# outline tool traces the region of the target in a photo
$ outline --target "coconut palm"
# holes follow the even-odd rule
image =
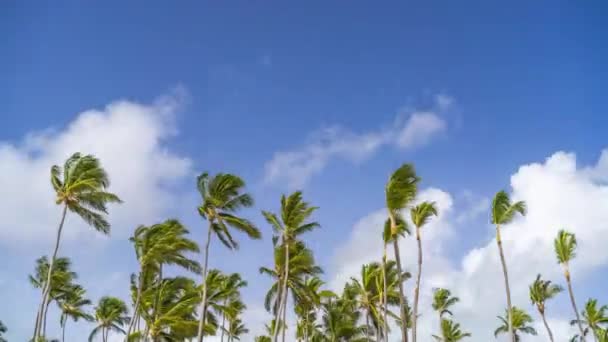
[[[227,334],[228,340],[228,342],[232,342],[236,340],[240,341],[241,336],[248,333],[249,331],[246,327],[242,320],[237,318],[238,319],[230,320],[227,328],[225,329]]]
[[[378,262],[361,266],[360,279],[352,278],[350,284],[352,289],[356,294],[356,300],[358,308],[364,312],[365,319],[366,323],[365,328],[367,335],[370,340],[372,339],[372,332],[370,320],[380,321],[376,318],[381,317],[381,306],[379,305],[381,302],[382,291],[377,285],[383,285],[376,280],[381,277],[382,267]]]
[[[46,310],[52,284],[51,274],[59,248],[63,228],[66,216],[68,210],[80,216],[88,225],[92,226],[98,231],[104,234],[110,234],[110,225],[105,217],[107,213],[107,203],[121,203],[119,197],[112,193],[106,191],[109,185],[109,179],[107,174],[96,157],[89,155],[82,155],[76,152],[64,162],[63,168],[56,165],[52,166],[50,174],[51,178],[51,183],[56,194],[56,204],[62,206],[62,213],[56,236],[54,248],[50,259],[48,277],[43,288],[42,298],[37,315],[34,333],[34,340],[42,336],[42,316]]]
[[[542,280],[540,274],[538,274],[534,282],[530,285],[529,290],[530,299],[533,305],[535,305],[542,319],[548,334],[551,341],[555,341],[554,340],[553,334],[546,320],[545,312],[546,310],[546,301],[554,297],[558,294],[564,290],[561,286],[554,284],[549,280]]]
[[[508,194],[504,191],[499,191],[495,196],[492,203],[491,222],[496,228],[496,239],[500,257],[505,285],[506,296],[507,300],[507,315],[508,329],[511,341],[515,342],[515,334],[513,326],[513,320],[511,317],[510,313],[515,311],[512,310],[511,297],[507,267],[504,254],[501,236],[501,227],[511,222],[518,213],[525,216],[526,212],[526,204],[522,201],[512,203]]]
[[[212,177],[207,173],[203,173],[197,179],[197,187],[202,199],[202,203],[198,208],[199,214],[209,223],[205,248],[202,273],[203,279],[201,312],[200,312],[197,342],[203,342],[203,328],[205,324],[206,316],[205,306],[207,299],[207,291],[206,284],[210,244],[212,237],[212,233],[229,249],[238,249],[238,244],[232,236],[231,229],[243,232],[252,239],[261,239],[261,234],[254,224],[244,218],[234,215],[240,209],[253,206],[253,198],[247,193],[242,193],[246,183],[239,177],[235,175],[219,173]]]
[[[445,342],[457,342],[462,340],[473,335],[469,334],[471,333],[463,332],[460,328],[460,324],[456,323],[451,320],[447,319],[442,319],[440,324],[441,330],[441,336],[433,335],[433,337],[436,341]]]
[[[403,273],[398,242],[399,238],[405,230],[405,222],[401,217],[401,211],[410,205],[415,198],[417,193],[417,186],[420,180],[416,174],[413,165],[409,164],[404,164],[395,171],[390,177],[385,187],[386,205],[388,210],[391,241],[393,245],[399,275]],[[402,283],[399,283],[400,303],[400,315],[403,322],[407,320],[405,307],[407,306]],[[402,341],[407,342],[408,338],[407,329],[407,324],[401,324],[402,334]]]
[[[8,330],[7,328],[1,320],[0,322],[0,342],[7,342],[7,340],[1,335],[7,332]]]
[[[411,209],[411,219],[416,229],[416,237],[418,249],[418,269],[416,281],[416,285],[414,294],[413,317],[412,332],[413,342],[416,342],[417,336],[417,327],[418,307],[422,268],[423,258],[422,254],[421,231],[422,227],[429,221],[432,216],[437,216],[437,210],[434,202],[422,202]]]
[[[65,331],[68,318],[70,318],[76,323],[80,318],[89,321],[94,320],[94,317],[86,311],[86,307],[92,304],[90,300],[85,297],[86,291],[79,285],[74,285],[65,288],[63,294],[57,299],[57,303],[61,311],[60,322],[62,333],[61,342],[65,341]]]
[[[244,305],[240,300],[240,289],[247,286],[247,282],[242,279],[240,274],[234,273],[225,278],[223,286],[225,293],[225,298],[223,304],[225,308],[221,313],[222,317],[221,328],[221,341],[223,342],[224,338],[226,314],[231,313],[239,312],[244,309]]]
[[[308,342],[318,329],[320,327],[316,324],[317,318],[317,310],[321,307],[322,300],[336,296],[334,293],[328,290],[322,290],[321,287],[325,284],[322,280],[316,276],[305,276],[301,287],[297,287],[297,291],[294,291],[295,312],[298,317],[298,322],[296,328],[296,338],[300,341],[302,340]]]
[[[360,317],[360,313],[357,309],[356,303],[351,290],[350,292],[347,285],[342,295],[336,299],[332,298],[328,299],[323,305],[323,314],[321,318],[321,329],[318,335],[313,337],[313,342],[321,341],[332,342],[341,342],[345,341],[354,342],[368,342],[369,340],[367,336],[365,327],[358,324]]]
[[[274,240],[280,239],[280,247],[284,250],[285,256],[283,284],[281,286],[281,294],[278,311],[275,315],[275,320],[279,320],[282,314],[284,324],[285,322],[286,310],[288,294],[289,289],[288,284],[290,276],[290,250],[300,236],[320,226],[318,223],[309,221],[310,217],[317,208],[304,201],[301,192],[297,191],[288,196],[282,195],[281,200],[280,217],[273,213],[264,210],[262,213],[266,220],[272,227],[275,234]],[[278,339],[279,330],[283,330],[284,335],[284,329],[276,329],[272,340],[276,342]]]
[[[571,324],[578,324],[586,326],[590,329],[596,342],[600,339],[600,336],[604,334],[603,329],[608,323],[608,305],[605,305],[598,307],[598,301],[595,299],[590,299],[585,303],[585,308],[582,312],[582,320],[580,321],[575,320],[571,321]]]
[[[271,342],[272,340],[273,339],[269,336],[258,336],[253,340],[256,342]]]
[[[572,308],[575,313],[577,325],[581,334],[581,340],[585,341],[585,337],[583,326],[579,314],[573,290],[569,265],[571,260],[573,260],[576,255],[577,240],[574,234],[561,229],[554,241],[554,247],[557,257],[558,263],[562,265],[564,274],[566,280]]]
[[[109,333],[111,331],[122,333],[124,334],[123,326],[129,321],[129,317],[127,316],[128,310],[126,304],[118,298],[106,296],[100,299],[95,311],[95,318],[97,325],[92,331],[89,337],[89,342],[93,341],[93,340],[97,334],[101,333],[102,339],[103,342],[107,342]]]
[[[507,311],[504,317],[498,316],[499,320],[501,321],[501,325],[494,331],[495,336],[504,333],[508,333],[511,327],[514,333],[514,338],[515,342],[519,342],[521,338],[520,334],[523,333],[533,335],[537,335],[536,330],[530,325],[533,321],[532,317],[528,313],[523,310],[516,307],[512,307],[510,315]],[[512,320],[510,325],[507,317],[511,317]]]
[[[443,325],[443,315],[452,315],[452,312],[450,311],[450,307],[457,303],[460,299],[457,297],[453,297],[450,290],[442,288],[438,288],[434,290],[432,308],[438,313],[439,317],[439,322],[441,329],[442,334],[444,330]],[[451,320],[450,323],[444,323],[450,325],[451,324]]]

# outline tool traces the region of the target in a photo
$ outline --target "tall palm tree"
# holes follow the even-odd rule
[[[209,223],[204,255],[204,262],[202,272],[203,279],[201,312],[200,312],[197,342],[203,342],[203,328],[205,324],[206,316],[205,306],[207,299],[207,289],[205,285],[207,276],[209,249],[213,232],[228,249],[238,249],[238,243],[232,238],[231,228],[243,232],[253,239],[261,239],[261,234],[254,224],[244,218],[234,215],[239,209],[251,207],[254,199],[247,193],[242,193],[246,183],[239,177],[235,175],[219,173],[212,177],[207,173],[203,173],[197,179],[197,187],[202,199],[202,203],[198,208],[199,214]]]
[[[129,317],[127,316],[128,310],[126,304],[121,300],[119,298],[106,296],[101,298],[95,310],[95,319],[97,322],[97,326],[92,331],[89,337],[89,342],[92,342],[97,334],[101,333],[102,339],[103,342],[107,342],[109,333],[111,331],[119,332],[124,334],[123,326],[129,321]]]
[[[1,335],[7,332],[8,330],[7,328],[1,320],[0,322],[0,342],[7,342],[7,340]]]
[[[382,266],[377,263],[368,264],[362,265],[360,279],[351,278],[351,285],[352,289],[356,294],[356,299],[357,305],[364,313],[366,323],[365,327],[366,333],[369,339],[372,340],[372,331],[370,323],[370,320],[377,320],[378,317],[381,317],[381,307],[380,307],[382,292],[377,286],[380,285],[376,280],[381,277],[382,270]]]
[[[554,297],[558,294],[564,290],[561,286],[554,284],[549,280],[542,280],[540,274],[538,274],[534,282],[530,285],[529,290],[530,299],[533,305],[535,305],[542,319],[550,339],[553,342],[554,340],[553,334],[546,320],[545,312],[546,310],[546,301]]]
[[[390,226],[390,237],[391,235],[399,275],[403,273],[398,242],[400,234],[404,230],[405,222],[401,217],[401,211],[410,205],[417,195],[417,186],[420,180],[416,174],[413,165],[409,164],[402,164],[390,177],[385,187],[386,205],[388,210]],[[402,322],[407,322],[406,307],[407,303],[405,298],[402,281],[399,283],[400,303],[400,314]],[[401,324],[402,334],[402,342],[408,342],[407,324]]]
[[[56,301],[61,311],[60,322],[62,333],[61,342],[65,341],[65,331],[68,318],[70,318],[76,323],[80,318],[89,321],[94,320],[94,317],[86,311],[85,307],[86,307],[92,304],[90,300],[85,297],[86,291],[79,285],[74,285],[66,288],[64,294]]]
[[[598,301],[595,299],[590,299],[585,303],[585,308],[582,313],[582,321],[573,320],[571,324],[575,324],[586,325],[591,331],[596,342],[601,338],[600,336],[604,334],[603,329],[608,323],[608,305],[605,305],[598,307]]]
[[[569,265],[570,261],[576,256],[576,251],[577,243],[576,236],[572,233],[568,232],[564,230],[560,230],[554,242],[554,247],[557,257],[558,263],[562,265],[564,274],[566,280],[572,308],[574,310],[578,327],[581,334],[580,337],[583,342],[585,341],[585,337],[583,326],[579,315],[573,290]]]
[[[158,224],[153,225],[149,227],[145,226],[140,226],[135,230],[134,234],[130,239],[134,246],[140,269],[137,277],[134,304],[134,314],[127,330],[126,339],[128,338],[135,324],[138,320],[140,314],[141,298],[142,292],[154,282],[158,284],[163,280],[163,265],[174,265],[200,275],[201,269],[200,264],[196,261],[191,259],[186,255],[189,253],[199,253],[198,243],[188,238],[189,231],[177,220],[171,219]],[[151,309],[156,311],[159,298],[153,301]]]
[[[82,155],[76,152],[64,162],[63,169],[55,164],[51,169],[51,183],[56,194],[56,204],[63,207],[60,221],[56,236],[54,248],[50,258],[48,277],[43,289],[43,295],[37,315],[36,324],[34,331],[34,340],[41,338],[42,322],[42,316],[46,309],[52,283],[51,275],[58,252],[66,215],[68,210],[80,216],[87,224],[92,226],[98,231],[104,234],[110,234],[110,225],[105,217],[107,213],[107,203],[121,203],[119,197],[112,193],[106,191],[110,183],[106,172],[97,158],[91,155]]]
[[[452,315],[452,312],[450,311],[450,307],[456,304],[460,299],[451,295],[451,291],[447,289],[442,288],[438,288],[434,290],[432,308],[438,313],[439,317],[439,323],[442,334],[444,330],[443,325],[446,324],[451,329],[451,323],[443,323],[443,315]],[[443,334],[443,338],[447,338]]]
[[[243,305],[240,299],[240,289],[247,286],[247,282],[241,278],[241,275],[237,273],[234,273],[225,278],[223,285],[225,294],[224,304],[223,302],[224,307],[232,309],[232,312],[239,311],[239,304]],[[225,323],[226,315],[230,310],[222,310],[221,335],[221,341],[223,342],[224,338],[225,327]]]
[[[275,320],[279,321],[281,316],[286,317],[286,310],[288,294],[288,283],[290,268],[290,251],[291,247],[301,235],[314,229],[320,226],[318,223],[309,221],[310,217],[317,208],[304,201],[301,192],[297,191],[288,196],[283,195],[281,199],[280,218],[272,212],[264,211],[262,213],[266,220],[272,227],[275,234],[275,240],[280,238],[280,245],[284,251],[285,255],[284,273],[279,309],[275,316]],[[283,330],[284,335],[284,329],[278,329],[274,332],[273,341],[276,342],[278,339],[279,330]]]
[[[523,310],[513,306],[510,313],[506,312],[504,317],[498,316],[499,320],[501,321],[501,325],[495,330],[495,336],[498,336],[500,334],[509,332],[509,329],[512,328],[514,333],[514,338],[515,342],[519,342],[521,338],[519,333],[523,333],[533,335],[537,335],[536,331],[530,324],[534,322],[531,316]],[[507,317],[511,317],[511,324],[509,324]]]
[[[499,191],[495,196],[492,203],[491,222],[496,228],[496,239],[500,257],[505,285],[506,296],[507,300],[507,315],[508,329],[511,341],[515,342],[515,334],[513,326],[513,320],[511,317],[512,310],[511,297],[507,267],[502,244],[501,233],[501,227],[511,222],[518,213],[525,216],[526,212],[526,204],[522,201],[512,203],[508,194],[504,191]]]
[[[416,342],[417,338],[417,327],[418,307],[419,297],[423,258],[422,254],[421,231],[422,227],[427,223],[432,216],[437,216],[437,209],[434,202],[422,202],[411,209],[411,219],[416,229],[416,237],[418,249],[418,268],[414,298],[413,319],[412,330],[413,342]]]
[[[436,341],[445,342],[457,342],[462,340],[467,337],[473,336],[467,332],[463,332],[460,328],[460,324],[456,323],[451,320],[447,319],[442,319],[440,324],[441,330],[441,336],[433,335],[433,337]]]

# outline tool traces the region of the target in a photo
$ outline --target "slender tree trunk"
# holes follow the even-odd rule
[[[439,313],[439,328],[440,334],[442,338],[442,341],[445,341],[446,339],[446,338],[443,331],[442,326],[442,315],[440,311]]]
[[[416,342],[417,338],[417,327],[418,307],[420,287],[422,268],[422,249],[420,231],[419,226],[416,229],[416,236],[418,248],[418,269],[416,282],[416,286],[414,296],[413,320],[412,331],[412,341]]]
[[[387,266],[387,245],[388,244],[384,243],[383,258],[383,267],[382,271],[383,281],[383,323],[382,321],[384,337],[383,340],[386,342],[388,341],[388,331],[387,314],[388,310],[387,297],[388,297],[387,292],[388,285],[387,284],[386,270]]]
[[[43,294],[39,312],[40,314],[40,319],[37,320],[38,326],[35,327],[34,337],[34,341],[41,337],[42,315],[45,311],[45,304],[48,300],[49,294],[50,294],[52,274],[54,263],[58,252],[61,236],[62,231],[64,224],[67,212],[67,204],[64,204],[63,210],[60,222],[57,233],[54,250],[51,258],[49,261],[49,266],[46,283],[45,282],[44,287]]]
[[[67,321],[67,317],[66,320],[61,324],[62,332],[62,342],[65,342],[65,329]]]
[[[402,332],[402,342],[408,342],[407,323],[408,321],[406,308],[407,304],[407,301],[404,294],[402,274],[403,273],[402,269],[398,244],[398,240],[395,238],[393,244],[395,255],[396,262],[399,274],[399,279],[398,283],[399,285],[401,318],[402,322],[401,328]],[[416,317],[413,317],[414,321],[415,321]]]
[[[539,314],[540,314],[544,325],[547,331],[549,338],[551,342],[554,342],[554,339],[553,334],[546,320],[545,314],[543,311],[539,310]]]
[[[509,330],[510,338],[512,342],[517,342],[515,336],[512,323],[512,309],[510,289],[508,277],[508,272],[503,250],[501,236],[500,232],[500,228],[497,224],[496,229],[496,235],[497,241],[504,279],[505,285],[506,294],[507,302],[507,310],[508,326]]]
[[[107,342],[106,332],[106,328],[102,328],[102,342]]]
[[[212,226],[212,222],[210,220],[209,224],[206,244],[205,247],[204,265],[203,270],[203,288],[201,308],[199,323],[197,342],[203,342],[203,334],[204,326],[206,318],[206,310],[207,290],[207,286],[206,282],[207,274],[209,250],[211,239]]]
[[[154,305],[153,310],[153,316],[155,321],[158,317],[158,306],[160,305],[160,301],[161,289],[163,277],[163,267],[161,262],[159,265],[159,272],[158,287]]]
[[[126,342],[128,341],[128,338],[135,324],[137,324],[139,331],[139,308],[141,299],[142,283],[142,274],[143,270],[139,272],[138,281],[138,285],[135,304],[134,307],[134,312],[133,310],[134,315],[133,319],[129,322],[129,326],[126,332],[125,341]]]
[[[285,254],[285,262],[284,269],[285,269],[283,277],[282,291],[283,298],[280,299],[279,311],[275,320],[276,325],[273,338],[273,342],[277,342],[278,340],[279,331],[286,328],[283,326],[286,322],[280,322],[282,310],[285,310],[287,305],[287,288],[289,272],[289,244],[284,238]]]
[[[286,314],[289,288],[286,288],[284,301],[283,311],[283,315],[282,322],[283,320],[282,338],[282,342],[285,342],[286,328],[287,330],[286,319]]]
[[[569,266],[568,264],[564,264],[564,272],[567,283],[568,290],[571,303],[573,309],[575,313],[576,321],[577,319],[577,324],[581,334],[581,340],[584,342],[585,340],[584,334],[584,330],[580,318],[579,311],[578,311],[571,282],[571,278],[569,270]]]
[[[222,326],[221,333],[221,342],[225,341],[224,340],[224,336],[225,318],[225,313],[223,310],[222,315],[222,319],[221,328]],[[224,299],[223,305],[226,306],[226,299]]]
[[[369,309],[367,309],[366,312],[366,334],[368,338],[368,341],[371,341],[372,339],[370,326],[369,319],[370,315],[369,313]]]
[[[49,300],[45,305],[42,321],[42,336],[46,336],[46,327],[47,319],[48,307],[50,303],[51,300],[49,298]]]

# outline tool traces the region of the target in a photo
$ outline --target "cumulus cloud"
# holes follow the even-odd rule
[[[555,153],[543,162],[521,166],[511,178],[512,196],[515,200],[525,200],[529,209],[528,215],[504,227],[503,240],[512,286],[513,304],[525,308],[538,320],[538,316],[528,302],[528,285],[540,271],[545,278],[564,284],[561,269],[556,262],[553,249],[553,240],[559,229],[565,228],[576,234],[579,241],[579,253],[572,265],[575,290],[582,287],[585,279],[591,272],[605,272],[608,261],[608,207],[608,187],[600,181],[608,176],[603,166],[606,150],[597,164],[589,167],[577,167],[575,154],[561,152]],[[475,336],[470,340],[482,342],[494,340],[493,331],[497,325],[496,315],[504,313],[505,299],[502,275],[495,239],[470,250],[459,253],[460,259],[451,258],[450,244],[466,237],[458,236],[459,216],[452,209],[452,195],[437,189],[422,191],[419,197],[437,201],[440,215],[431,221],[424,233],[424,273],[421,300],[422,315],[420,323],[423,340],[437,330],[438,323],[430,309],[433,287],[449,287],[461,300],[454,310],[455,318]],[[335,258],[333,288],[340,289],[349,276],[356,276],[361,264],[380,259],[381,251],[380,230],[387,211],[378,210],[361,219],[354,227],[349,241],[340,249]],[[567,341],[574,331],[566,323],[572,315],[567,304],[567,295],[563,294],[550,304],[548,313],[557,341]],[[409,238],[401,241],[402,261],[406,270],[415,271],[416,251],[414,239]],[[544,329],[536,322],[539,333],[538,337],[525,337],[524,341],[546,341]],[[490,224],[481,224],[480,231],[491,232]],[[413,285],[410,281],[405,287],[413,293]],[[580,291],[578,300],[582,303],[586,299]]]
[[[382,147],[388,145],[392,145],[402,149],[410,149],[424,146],[447,128],[447,123],[440,115],[449,109],[453,100],[444,94],[436,98],[432,110],[425,111],[417,110],[407,110],[399,114],[390,127],[367,132],[357,133],[340,126],[334,126],[321,129],[310,135],[304,146],[294,150],[277,152],[270,161],[265,164],[265,172],[264,179],[265,183],[286,183],[287,187],[293,189],[302,187],[316,174],[322,171],[332,159],[341,159],[356,163],[368,159]]]
[[[77,115],[66,127],[29,133],[19,142],[0,142],[0,163],[2,170],[0,185],[5,195],[0,198],[0,205],[3,209],[3,219],[0,223],[0,241],[7,243],[43,241],[54,235],[61,211],[54,203],[54,195],[49,180],[50,165],[63,163],[68,156],[77,151],[98,156],[111,177],[110,190],[118,194],[124,201],[123,205],[110,207],[114,235],[123,236],[136,225],[161,217],[175,201],[177,195],[169,189],[190,172],[191,161],[172,152],[165,143],[178,132],[173,123],[175,113],[184,101],[184,92],[178,91],[160,98],[152,104],[142,104],[129,101],[119,101],[108,104],[105,108],[88,110]],[[79,219],[72,215],[67,218],[68,225],[64,237],[68,240],[91,230],[83,227]]]

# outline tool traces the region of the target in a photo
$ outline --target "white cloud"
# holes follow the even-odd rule
[[[556,262],[553,249],[553,240],[559,228],[566,228],[576,234],[579,241],[579,253],[572,265],[575,291],[583,285],[586,275],[606,269],[608,262],[608,251],[605,247],[608,243],[608,187],[597,180],[608,176],[600,161],[595,167],[577,168],[575,154],[557,152],[542,163],[524,165],[511,177],[512,195],[515,200],[525,200],[529,209],[529,214],[504,228],[503,239],[508,265],[514,305],[525,308],[538,320],[538,316],[528,302],[528,285],[539,271],[546,278],[564,284],[561,269]],[[443,286],[450,288],[461,300],[454,311],[456,319],[475,336],[470,341],[486,342],[494,339],[493,332],[497,324],[496,315],[504,313],[505,301],[503,280],[495,240],[463,253],[460,261],[450,259],[450,243],[467,237],[458,235],[458,215],[451,212],[451,195],[439,190],[426,190],[419,196],[436,200],[441,214],[428,225],[423,238],[424,254],[423,287],[421,293],[421,330],[423,337],[437,330],[436,315],[429,310],[432,292],[432,288]],[[380,227],[386,215],[383,209],[362,218],[354,227],[350,240],[336,254],[335,277],[332,282],[333,288],[339,288],[348,277],[356,275],[362,263],[381,259]],[[573,332],[566,323],[571,317],[565,293],[550,304],[548,314],[555,331],[556,341],[566,342]],[[413,238],[401,241],[404,267],[411,271],[415,270],[416,250]],[[523,341],[545,341],[544,330],[539,324],[539,337],[525,337]],[[586,299],[580,291],[578,297],[580,307]],[[411,281],[406,284],[409,293],[414,288]],[[488,226],[479,228],[487,231],[493,228]]]
[[[173,118],[183,100],[183,94],[179,90],[148,105],[125,101],[112,102],[101,110],[88,110],[77,115],[73,121],[60,130],[49,130],[29,133],[20,143],[0,142],[0,164],[3,168],[0,183],[4,195],[0,200],[0,205],[3,209],[3,219],[0,223],[0,240],[6,243],[44,241],[54,234],[61,210],[54,203],[54,196],[49,180],[49,169],[54,164],[62,164],[68,156],[77,151],[97,155],[110,175],[111,183],[110,191],[117,193],[124,201],[123,205],[110,207],[110,219],[113,226],[113,235],[123,236],[136,225],[160,218],[175,201],[176,193],[168,191],[170,186],[190,173],[190,159],[178,156],[167,148],[166,141],[177,132],[173,124]],[[64,237],[68,240],[92,230],[84,228],[80,219],[73,215],[68,215]]]
[[[399,114],[394,122],[390,127],[363,133],[356,133],[339,126],[325,128],[313,133],[303,147],[289,151],[283,151],[275,153],[272,159],[265,164],[265,171],[264,180],[266,184],[285,182],[288,188],[301,188],[309,181],[312,176],[322,171],[329,162],[335,158],[355,162],[361,162],[371,157],[381,146],[392,145],[402,149],[410,149],[423,146],[447,128],[447,122],[439,116],[450,107],[452,99],[443,95],[435,99],[434,109],[429,111],[409,111]]]

